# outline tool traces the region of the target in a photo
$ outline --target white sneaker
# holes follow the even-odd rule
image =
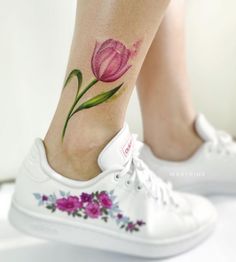
[[[102,171],[98,176],[88,181],[75,181],[62,176],[54,171],[49,165],[46,158],[43,142],[37,139],[21,168],[17,178],[16,187],[9,216],[10,222],[18,229],[29,234],[43,238],[111,251],[143,257],[156,258],[171,256],[186,251],[202,241],[211,232],[214,227],[217,215],[211,203],[201,197],[188,194],[173,192],[170,187],[152,173],[137,155],[135,137],[131,136],[127,125],[122,129],[103,150],[99,156],[98,163]]]
[[[236,194],[236,145],[231,136],[223,131],[215,130],[202,114],[199,114],[195,122],[195,128],[199,136],[203,139],[204,143],[200,147],[193,156],[185,161],[180,161],[176,162],[163,160],[158,158],[152,153],[150,148],[143,144],[140,145],[141,151],[140,156],[151,169],[160,177],[167,181],[171,181],[176,189],[178,190],[207,195],[212,194]]]

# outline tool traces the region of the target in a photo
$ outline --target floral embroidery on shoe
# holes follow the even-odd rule
[[[58,211],[63,212],[67,212],[68,216],[79,217],[85,219],[91,218],[92,219],[100,219],[107,223],[109,219],[114,220],[119,227],[129,232],[139,231],[140,227],[144,226],[146,224],[143,220],[138,220],[134,222],[128,217],[122,214],[115,196],[113,191],[108,192],[104,191],[98,191],[94,193],[89,194],[84,192],[79,195],[81,196],[74,196],[61,190],[59,198],[55,193],[48,195],[36,193],[33,194],[37,201],[39,206],[44,206],[52,212]]]

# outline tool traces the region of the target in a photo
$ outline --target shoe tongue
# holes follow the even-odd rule
[[[199,136],[205,141],[215,141],[217,140],[216,131],[214,127],[209,123],[203,114],[199,114],[196,119],[195,124],[195,128]]]
[[[100,154],[98,158],[98,164],[101,170],[103,171],[114,168],[119,167],[123,167],[129,160],[132,157],[133,145],[134,144],[132,135],[130,133],[129,128],[127,124],[124,125],[124,126],[116,135],[105,147]]]

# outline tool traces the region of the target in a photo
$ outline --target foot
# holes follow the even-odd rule
[[[126,126],[107,144],[98,157],[98,164],[102,172],[94,178],[87,181],[78,181],[67,178],[54,171],[49,165],[46,158],[43,142],[37,139],[21,168],[17,178],[16,187],[9,216],[12,225],[24,232],[38,237],[116,252],[143,257],[158,258],[172,256],[188,250],[201,242],[213,229],[216,219],[216,213],[214,207],[204,198],[188,194],[174,192],[171,188],[151,172],[138,155],[135,139],[129,132],[128,126]]]
[[[161,159],[154,155],[150,148],[146,145],[141,145],[141,157],[156,174],[164,179],[172,182],[176,189],[205,195],[214,194],[236,194],[236,144],[230,135],[222,131],[216,130],[206,119],[203,115],[199,114],[195,122],[195,128],[198,135],[203,141],[203,143],[192,156],[184,161],[169,161]]]

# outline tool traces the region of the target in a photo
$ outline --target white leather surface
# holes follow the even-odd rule
[[[53,261],[62,262],[66,261],[75,262],[79,261],[94,262],[94,261],[101,262],[136,262],[137,258],[130,257],[88,249],[66,245],[59,243],[55,243],[34,239],[17,232],[9,225],[6,219],[6,214],[9,207],[10,199],[13,190],[13,186],[7,186],[0,187],[0,255],[1,261],[8,262],[42,262],[40,261],[49,262]],[[209,261],[220,262],[224,261],[231,262],[235,262],[236,232],[235,224],[236,218],[236,197],[216,197],[211,199],[216,205],[220,215],[219,223],[216,231],[213,236],[200,246],[193,250],[187,253],[177,257],[165,260],[168,262],[190,262]],[[141,262],[145,262],[150,260],[137,259]]]

